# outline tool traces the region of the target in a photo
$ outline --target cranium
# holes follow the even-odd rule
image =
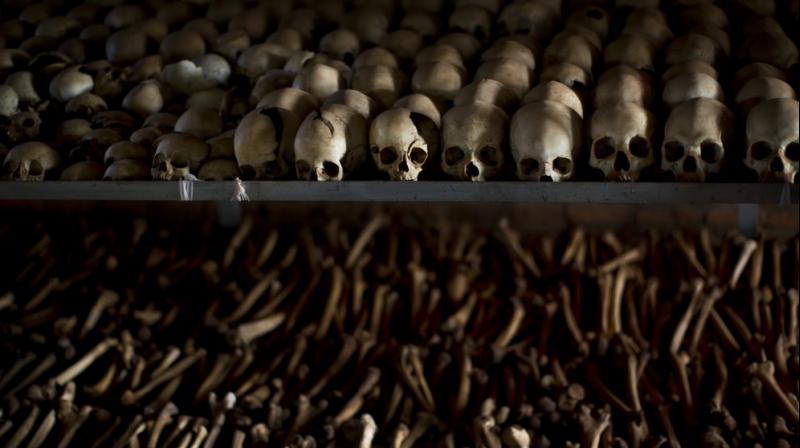
[[[724,104],[716,100],[704,98],[698,98],[680,104],[672,110],[666,123],[664,141],[662,148],[662,170],[671,171],[679,181],[705,181],[708,175],[719,172],[725,155],[725,149],[732,134],[733,116]]]
[[[199,179],[207,181],[212,181],[233,180],[240,177],[240,171],[236,161],[225,159],[213,159],[215,160],[210,160],[203,164],[199,171],[198,176]]]
[[[667,69],[662,75],[661,78],[663,82],[667,82],[678,76],[689,73],[703,73],[710,76],[715,79],[719,79],[719,75],[716,69],[707,63],[705,62],[692,60],[676,64]]]
[[[644,71],[651,73],[655,73],[654,57],[655,49],[652,43],[638,35],[632,34],[624,34],[608,45],[604,51],[604,60],[607,67],[619,65],[626,65]]]
[[[438,43],[426,47],[423,49],[415,56],[414,61],[415,66],[419,66],[431,63],[445,62],[463,69],[464,65],[462,56],[456,48],[448,44]]]
[[[152,163],[151,172],[153,179],[168,180],[190,179],[195,174],[207,157],[209,150],[208,145],[202,140],[189,134],[172,133],[164,135],[158,139],[156,148]]]
[[[745,116],[749,113],[751,109],[765,100],[779,98],[796,99],[796,95],[794,89],[787,83],[781,79],[770,77],[756,77],[747,82],[736,94],[735,101],[737,109]]]
[[[651,113],[639,105],[631,103],[618,103],[597,109],[593,114],[590,127],[591,144],[590,165],[602,171],[606,179],[624,181],[634,181],[639,180],[642,170],[655,163],[652,139],[655,127],[655,118]]]
[[[386,34],[389,27],[389,19],[385,13],[377,8],[365,7],[361,7],[352,11],[345,17],[344,24],[346,28],[354,31],[363,42],[374,44],[378,44]]]
[[[458,92],[462,87],[467,76],[466,71],[459,67],[445,62],[435,62],[431,63],[427,63],[417,67],[412,77],[411,82],[412,91],[416,93],[421,93],[429,96],[435,99],[449,101],[453,100]]]
[[[484,79],[471,83],[461,89],[456,96],[454,100],[454,105],[458,106],[468,104],[474,102],[485,102],[496,106],[509,113],[515,110],[519,103],[519,99],[513,91],[500,82],[493,79]]]
[[[580,96],[585,96],[592,85],[593,81],[590,73],[586,72],[582,68],[570,63],[560,63],[547,67],[540,76],[540,82],[556,81],[564,84],[575,91]]]
[[[65,113],[71,116],[82,117],[89,118],[98,112],[107,110],[108,108],[107,104],[104,99],[99,96],[89,92],[71,98],[66,104],[64,108]]]
[[[352,69],[356,71],[364,67],[379,65],[397,69],[399,66],[396,56],[387,49],[380,47],[372,47],[372,48],[365,50],[357,56],[352,65]]]
[[[341,60],[348,64],[352,64],[355,58],[360,52],[360,44],[358,36],[351,30],[339,29],[330,32],[321,38],[319,44],[319,52],[329,55]]]
[[[362,92],[375,99],[382,107],[387,108],[391,106],[399,97],[405,88],[406,80],[402,72],[396,69],[384,66],[377,65],[373,66],[368,66],[357,70],[353,75],[351,88]]]
[[[470,34],[480,41],[485,41],[491,34],[491,27],[493,18],[489,11],[480,6],[474,5],[465,5],[456,7],[451,14],[449,20],[449,30],[457,32],[465,32]]]
[[[407,10],[406,14],[403,16],[398,25],[402,29],[408,29],[414,31],[426,41],[430,41],[439,34],[440,26],[439,22],[436,16],[426,11],[417,9],[418,10]]]
[[[250,93],[249,102],[250,106],[255,106],[263,97],[272,92],[287,87],[291,87],[296,73],[284,70],[274,69],[276,70],[270,70],[266,73],[258,78]]]
[[[442,168],[447,174],[455,178],[474,181],[484,181],[497,176],[503,169],[507,149],[508,117],[501,109],[488,103],[476,102],[451,108],[442,118],[442,145],[443,149]]]
[[[740,89],[752,79],[760,77],[768,77],[775,78],[786,81],[786,74],[781,70],[771,65],[764,63],[750,63],[737,70],[734,76],[733,85],[734,92],[739,92]]]
[[[214,39],[212,47],[213,51],[227,58],[228,60],[235,61],[240,53],[249,48],[251,43],[249,35],[245,32],[241,30],[236,31],[229,31],[218,36]]]
[[[439,148],[439,128],[430,118],[402,107],[395,107],[380,114],[372,123],[369,134],[370,151],[375,162],[379,169],[389,174],[389,178],[393,180],[417,180],[423,169],[428,169],[438,162]]]
[[[228,23],[228,30],[244,30],[254,41],[260,41],[265,38],[268,30],[268,24],[266,19],[267,13],[266,5],[262,4],[242,11],[234,17]]]
[[[324,181],[341,180],[356,172],[363,164],[367,156],[368,132],[366,122],[359,113],[344,105],[334,104],[309,114],[299,127],[294,145],[296,173],[299,179]]]
[[[66,102],[73,98],[83,93],[90,92],[94,87],[94,80],[91,75],[86,73],[78,66],[74,66],[65,69],[56,75],[50,83],[49,90],[51,98],[62,102]]]
[[[596,50],[587,39],[579,35],[567,31],[558,34],[550,43],[544,53],[544,59],[543,63],[545,67],[561,63],[568,63],[576,65],[588,73],[592,73],[596,60],[600,57]]]
[[[128,159],[133,160],[137,160],[145,163],[149,160],[151,156],[149,148],[141,144],[139,144],[129,141],[119,141],[109,146],[105,151],[103,159],[105,165],[107,166],[115,162],[115,161]]]
[[[637,104],[644,107],[650,107],[653,101],[652,94],[652,87],[653,83],[649,76],[643,72],[627,66],[617,66],[606,70],[600,79],[594,93],[594,103],[596,108],[600,108],[604,106],[620,102],[629,102]]]
[[[114,130],[109,128],[99,128],[91,131],[83,136],[69,154],[70,159],[77,160],[91,160],[98,161],[102,160],[103,155],[108,147],[113,144],[122,140],[120,134]]]
[[[669,108],[673,108],[683,102],[696,98],[708,98],[720,101],[724,101],[724,92],[721,86],[716,79],[706,74],[700,73],[687,73],[673,78],[666,83],[663,89],[662,100]]]
[[[103,180],[123,181],[138,180],[146,180],[150,177],[151,173],[146,164],[138,160],[124,159],[122,160],[118,160],[107,167],[103,175]]]
[[[222,120],[218,111],[210,108],[188,108],[178,119],[173,129],[177,132],[190,134],[202,139],[206,139],[222,133]]]
[[[690,28],[685,32],[690,33],[695,33],[703,35],[711,39],[714,44],[716,53],[715,54],[716,61],[721,61],[727,59],[731,54],[731,41],[727,31],[716,27],[696,27],[694,28]]]
[[[304,90],[310,93],[318,99],[321,100],[341,89],[346,88],[346,81],[342,75],[336,68],[320,63],[306,65],[295,77],[292,87]]]
[[[298,118],[298,123],[309,113],[313,110],[319,107],[319,101],[313,96],[307,92],[296,88],[284,88],[272,92],[267,95],[258,102],[257,108],[266,107],[275,107],[286,110],[294,114]]]
[[[398,59],[403,60],[413,59],[422,47],[424,43],[422,36],[415,31],[407,29],[398,29],[387,34],[381,39],[380,44],[395,55]]]
[[[299,120],[298,116],[286,109],[277,107],[262,106],[246,115],[237,126],[234,138],[234,149],[243,179],[273,179],[283,177],[288,174],[292,162],[293,152],[293,143]]]
[[[273,32],[267,37],[266,42],[275,44],[290,50],[293,51],[297,51],[302,50],[304,46],[303,41],[303,37],[299,31],[291,28],[279,28]]]
[[[566,29],[570,30],[581,29],[588,29],[594,32],[601,40],[605,40],[608,36],[610,25],[610,17],[607,11],[598,6],[586,6],[576,10],[567,18],[566,25]]]
[[[123,99],[122,104],[123,109],[137,113],[143,116],[147,116],[160,111],[164,105],[164,101],[160,86],[158,82],[154,80],[149,80],[141,83],[136,86],[127,93]]]
[[[621,35],[629,35],[639,39],[644,39],[656,49],[661,49],[674,38],[673,34],[669,28],[662,12],[656,9],[645,8],[637,10],[628,16],[626,23],[621,32]]]
[[[516,164],[516,175],[520,180],[555,182],[569,179],[573,175],[575,155],[581,141],[579,126],[580,120],[573,111],[561,103],[546,100],[526,104],[514,114],[511,125],[511,152]]]
[[[28,71],[20,71],[8,75],[5,81],[5,84],[13,88],[17,95],[20,102],[24,104],[37,104],[42,100],[36,89],[33,74]]]
[[[729,21],[726,13],[722,8],[709,2],[697,4],[682,10],[680,14],[680,19],[682,24],[685,28],[689,28],[697,26],[708,27],[715,27],[721,29],[727,28]]]
[[[437,128],[441,128],[441,118],[440,109],[432,99],[424,94],[411,94],[399,99],[393,106],[395,108],[404,108],[416,113],[423,115],[433,121]]]
[[[512,34],[517,33],[530,34],[538,41],[542,41],[551,36],[558,21],[558,12],[554,10],[549,6],[544,3],[532,1],[517,1],[509,4],[501,10],[498,20],[498,27],[501,33]]]
[[[16,92],[15,89],[7,85],[0,85],[0,116],[5,117],[9,117],[13,115],[18,111],[19,101],[19,97]]]
[[[294,8],[283,17],[282,17],[279,25],[279,29],[293,29],[300,33],[304,41],[308,42],[312,41],[315,34],[318,31],[319,21],[317,13],[311,8],[306,7],[302,8]]]
[[[783,182],[796,183],[800,156],[800,141],[798,125],[800,118],[798,114],[798,101],[785,98],[767,100],[754,107],[747,116],[746,129],[748,148],[745,160],[746,165],[757,172],[761,181],[772,182]]]
[[[670,66],[683,62],[694,60],[705,62],[715,67],[717,63],[717,50],[714,41],[708,36],[694,32],[690,32],[679,37],[672,41],[666,50],[665,59],[665,63]]]
[[[105,168],[103,165],[93,161],[82,161],[71,165],[63,170],[58,180],[73,181],[93,181],[102,179]]]
[[[169,34],[161,41],[159,51],[166,64],[179,61],[185,59],[191,59],[203,55],[206,51],[205,42],[200,34],[192,30],[182,29]]]
[[[578,117],[582,119],[584,115],[583,103],[575,91],[558,81],[548,81],[540,84],[529,91],[525,96],[523,100],[524,104],[543,101],[554,101],[562,104],[573,110]]]
[[[2,173],[2,177],[7,179],[25,181],[42,181],[54,170],[58,168],[61,162],[60,154],[45,143],[34,141],[20,144],[12,148],[6,155],[3,166]]]
[[[372,121],[379,112],[379,106],[377,102],[360,91],[349,89],[343,89],[329,96],[323,103],[323,107],[333,104],[342,104],[347,106],[359,113],[368,123]]]
[[[481,62],[502,59],[513,59],[522,62],[531,70],[535,70],[536,67],[535,58],[532,50],[521,43],[510,39],[496,40],[495,43],[481,54]]]
[[[209,146],[209,160],[221,158],[232,160],[236,159],[234,143],[235,129],[231,129],[219,135],[206,140],[206,142]]]
[[[472,61],[480,52],[482,48],[481,43],[472,35],[465,33],[450,33],[438,39],[437,43],[441,43],[450,45],[457,49],[461,55],[464,61]]]
[[[520,98],[529,90],[533,75],[532,72],[524,63],[514,59],[494,59],[483,63],[479,66],[472,81],[487,79],[493,79],[502,83],[510,89]]]
[[[269,70],[282,68],[292,51],[271,43],[255,44],[240,53],[236,61],[239,72],[250,78],[254,78],[263,74]]]

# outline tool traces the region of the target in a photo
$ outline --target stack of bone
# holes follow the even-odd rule
[[[488,232],[442,224],[414,227],[378,214],[356,230],[331,219],[318,233],[306,228],[271,226],[250,215],[234,230],[192,223],[154,226],[139,218],[112,226],[89,219],[77,225],[3,223],[1,284],[9,286],[0,296],[0,446],[159,447],[516,447],[795,447],[798,434],[798,283],[800,240],[748,239],[734,234],[714,235],[705,230],[646,235],[594,233],[579,229],[556,236],[522,235],[503,221]]]
[[[558,181],[576,179],[793,182],[798,170],[798,105],[792,81],[798,74],[798,48],[785,31],[798,26],[798,0],[735,0],[718,5],[710,1],[554,0],[333,0],[327,1],[189,0],[176,2],[100,0],[74,6],[62,0],[34,2],[7,0],[0,29],[0,153],[4,159],[0,177],[23,180],[146,180],[302,179],[311,180],[372,179],[413,180],[426,179]]]

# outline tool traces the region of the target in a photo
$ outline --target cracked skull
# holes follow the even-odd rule
[[[573,110],[561,103],[549,100],[528,103],[514,114],[511,125],[511,151],[516,164],[516,174],[519,179],[533,181],[556,182],[568,179],[574,174],[574,157],[580,141],[580,119]]]
[[[151,171],[153,179],[162,180],[193,180],[194,175],[208,155],[209,149],[207,144],[197,137],[188,134],[170,133],[158,138]]]
[[[368,134],[367,124],[362,116],[356,111],[344,105],[332,104],[309,114],[299,127],[294,145],[296,174],[298,179],[326,181],[341,180],[359,169],[366,158]]]
[[[435,161],[438,150],[438,128],[430,118],[405,108],[397,107],[381,113],[372,123],[370,130],[370,150],[378,168],[387,173],[392,180],[417,180],[421,172]]]
[[[800,162],[800,141],[798,127],[798,100],[781,98],[767,100],[752,109],[747,117],[746,128],[748,147],[745,164],[758,173],[761,181],[797,183],[798,166]]]
[[[632,103],[618,103],[598,109],[593,115],[590,128],[591,142],[590,166],[601,170],[604,174],[606,179],[622,181],[635,181],[640,178],[642,170],[655,162],[651,141],[654,130],[655,119],[651,113],[639,105]]]
[[[443,171],[455,178],[476,181],[483,181],[494,177],[501,172],[504,164],[509,119],[500,108],[487,103],[477,102],[451,108],[443,117],[442,142],[444,150],[442,162]]]
[[[733,116],[724,104],[716,100],[704,98],[698,98],[682,103],[672,110],[666,123],[664,141],[662,148],[662,169],[672,172],[678,181],[704,181],[709,174],[718,173],[725,155],[725,147],[732,133]]]
[[[259,179],[273,179],[283,177],[288,173],[293,153],[293,141],[298,121],[292,113],[284,109],[276,107],[262,106],[247,114],[237,127],[234,136],[234,151],[243,178],[248,180]]]

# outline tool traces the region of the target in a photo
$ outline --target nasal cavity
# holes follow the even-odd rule
[[[684,160],[683,167],[684,172],[692,173],[697,172],[697,162],[695,158],[691,156],[687,156]]]
[[[628,171],[630,168],[630,162],[626,154],[622,152],[617,152],[617,153],[614,165],[614,171]]]
[[[545,175],[546,176],[541,176],[539,180],[541,181],[539,182],[553,182],[553,180],[551,176]]]
[[[407,172],[409,171],[409,167],[406,161],[405,160],[401,162],[400,163],[398,167],[398,168],[400,172]]]
[[[466,166],[465,168],[465,172],[468,177],[478,177],[480,173],[479,169],[473,162],[469,162]]]
[[[770,167],[771,171],[776,172],[783,172],[784,170],[784,164],[781,158],[779,157],[774,157],[771,161],[770,163]]]

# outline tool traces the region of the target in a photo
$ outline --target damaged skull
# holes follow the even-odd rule
[[[333,104],[309,114],[299,127],[294,146],[297,179],[326,181],[341,180],[359,169],[365,160],[367,155],[368,133],[367,125],[361,114],[345,105]]]
[[[370,146],[372,155],[378,168],[387,173],[392,180],[417,180],[423,170],[435,163],[438,150],[439,131],[433,120],[423,115],[404,108],[397,107],[388,110],[380,114],[372,123],[370,130]]]

